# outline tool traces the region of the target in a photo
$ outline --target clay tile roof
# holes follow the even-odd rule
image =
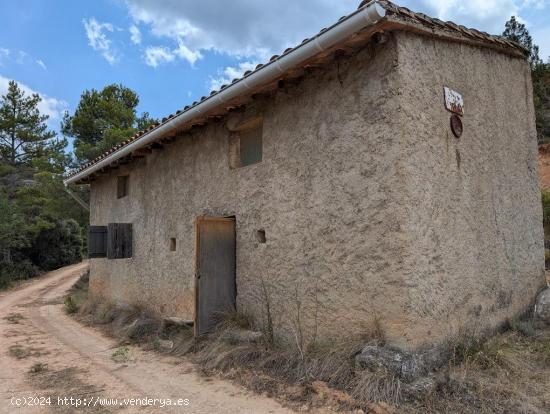
[[[470,29],[452,22],[444,22],[439,19],[431,17],[421,13],[414,12],[404,7],[400,7],[387,0],[375,1],[386,10],[386,16],[376,24],[383,25],[389,23],[404,30],[410,27],[422,30],[426,33],[435,35],[437,31],[457,39],[469,40],[480,46],[491,47],[517,55],[526,57],[528,53],[522,46],[499,36],[493,36],[475,29]],[[138,132],[127,140],[115,146],[92,161],[82,165],[79,169],[73,171],[68,175],[67,180],[82,172],[118,150],[142,138],[151,132],[167,123],[171,122],[177,117],[186,113],[194,107],[224,91],[240,81],[299,48],[304,44],[315,38],[315,35],[312,39],[306,38],[297,47],[285,49],[280,55],[273,55],[266,64],[258,64],[255,69],[246,71],[242,78],[233,79],[230,85],[223,85],[219,91],[214,90],[207,96],[201,97],[200,103],[196,101],[173,114],[163,118],[161,122],[153,125],[142,131]],[[331,29],[348,18],[350,16],[342,16],[335,25],[321,30],[317,36]],[[376,0],[364,0],[359,4],[358,10],[371,4]]]

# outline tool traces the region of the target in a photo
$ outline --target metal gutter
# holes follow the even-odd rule
[[[281,74],[354,34],[368,26],[373,25],[386,16],[386,9],[377,2],[373,1],[360,8],[323,32],[310,39],[294,49],[267,64],[231,85],[164,123],[127,145],[116,151],[87,168],[64,180],[64,185],[73,184],[119,159],[175,130],[196,118],[243,94],[250,90],[277,79]]]

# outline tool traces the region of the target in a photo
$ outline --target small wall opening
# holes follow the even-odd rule
[[[128,174],[123,176],[118,176],[117,179],[117,198],[119,199],[127,196],[128,195],[129,185],[129,178]]]
[[[176,251],[177,246],[177,242],[176,238],[170,238],[170,242],[169,245],[170,251]]]
[[[256,231],[256,239],[259,243],[264,244],[266,243],[266,233],[264,229],[260,229]]]
[[[234,169],[243,167],[261,162],[263,158],[263,137],[263,124],[261,118],[259,118],[237,130],[232,133],[229,142],[229,159],[230,167]]]

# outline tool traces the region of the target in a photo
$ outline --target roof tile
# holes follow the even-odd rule
[[[406,8],[398,6],[387,0],[379,0],[378,3],[386,9],[387,13],[407,21],[411,20],[419,23],[429,28],[437,28],[449,31],[453,31],[462,36],[519,50],[526,54],[525,49],[520,45],[498,36],[493,36],[475,29],[470,29],[452,22],[444,22],[439,19],[431,17],[421,13],[416,13]],[[188,111],[199,103],[196,101],[190,105],[186,105],[182,110],[178,110],[175,115],[172,114],[162,119],[162,122],[153,124],[144,130],[138,132],[129,139],[115,146],[99,156],[92,161],[84,164],[78,169],[69,174],[69,178],[92,166],[117,150],[139,139],[154,129],[163,124]],[[242,78],[237,78],[232,80],[231,85],[222,85],[220,91],[225,89],[253,73],[263,68],[266,64],[258,64],[254,70],[249,70],[245,72]],[[296,49],[297,47],[285,49],[282,55],[275,55],[270,58],[269,62],[273,62]],[[214,90],[210,92],[209,97],[204,96],[199,100],[202,102],[220,92]],[[363,0],[357,8],[361,8],[373,2],[372,0]],[[342,16],[337,22],[345,20],[348,16]],[[301,44],[309,42],[312,39],[306,38]],[[319,33],[319,35],[329,29],[323,28]]]

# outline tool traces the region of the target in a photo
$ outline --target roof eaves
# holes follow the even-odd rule
[[[513,54],[514,49],[516,55],[521,54],[525,57],[529,52],[520,45],[507,39],[492,35],[449,22],[444,22],[421,13],[417,13],[403,7],[398,6],[387,0],[365,0],[359,6],[357,10],[350,14],[342,17],[334,24],[328,28],[323,28],[314,37],[304,39],[299,45],[287,49],[280,55],[273,55],[266,64],[258,64],[254,70],[245,72],[241,78],[233,79],[230,85],[222,85],[220,89],[211,91],[209,95],[201,97],[200,101],[196,101],[173,114],[163,118],[161,122],[155,124],[144,130],[140,131],[128,139],[110,149],[93,160],[83,165],[78,169],[70,173],[64,183],[70,182],[76,176],[128,146],[136,141],[141,140],[153,132],[170,124],[179,117],[192,111],[196,111],[197,117],[202,114],[198,107],[207,101],[214,99],[221,93],[241,82],[246,83],[248,78],[271,65],[278,65],[281,58],[285,57],[306,45],[315,41],[322,35],[340,25],[345,21],[362,10],[374,4],[382,7],[387,13],[384,17],[384,21],[417,29],[433,35],[439,35],[435,32],[454,34],[456,40],[469,39],[481,46],[490,47]],[[220,99],[220,104],[224,102]]]

